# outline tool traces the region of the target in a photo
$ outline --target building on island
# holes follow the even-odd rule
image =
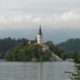
[[[35,45],[39,44],[38,45],[42,46],[43,51],[49,50],[51,52],[52,56],[51,56],[50,60],[55,61],[53,60],[62,61],[62,59],[53,52],[51,51],[50,50],[48,45],[43,42],[43,36],[41,27],[40,25],[38,34],[35,40],[31,40],[31,42],[29,39],[29,44]]]
[[[43,45],[43,38],[41,26],[40,24],[39,32],[37,36],[37,44],[42,45]]]
[[[43,37],[41,25],[40,25],[38,34],[35,40],[31,40],[27,43],[35,45],[37,44],[42,46],[44,51],[50,48],[45,44],[43,42]]]

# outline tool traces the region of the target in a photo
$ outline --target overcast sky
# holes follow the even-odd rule
[[[79,30],[80,28],[80,0],[0,0],[0,31],[5,31],[9,30],[7,31],[14,30],[24,30],[31,29],[35,28],[34,29],[38,28],[40,24],[41,24],[44,29],[63,30],[62,29],[72,30],[76,30],[74,29]]]
[[[30,26],[34,26],[35,28],[36,24],[38,26],[40,24],[41,24],[47,28],[49,27],[47,26],[51,26],[48,28],[60,29],[67,28],[72,29],[76,28],[76,29],[78,28],[79,30],[80,22],[80,0],[0,0],[0,23],[1,27],[0,25],[0,30],[7,29],[17,29],[30,28],[34,28],[32,27]],[[11,25],[16,25],[13,27],[11,27]],[[24,25],[24,27],[22,26],[18,26],[20,25]]]

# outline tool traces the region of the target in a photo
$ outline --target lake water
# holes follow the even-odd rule
[[[70,74],[64,72],[67,71],[72,72],[73,70],[73,66],[75,65],[71,62],[64,61],[66,62],[46,62],[42,63],[38,62],[37,63],[25,62],[0,62],[0,80],[71,80],[69,78]]]

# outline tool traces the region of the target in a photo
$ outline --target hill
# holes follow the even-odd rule
[[[24,39],[19,39],[17,40],[9,38],[3,38],[5,39],[0,39],[0,59],[3,59],[6,52],[13,48],[18,44],[24,43],[24,45],[26,41],[26,44],[28,40]]]
[[[65,53],[67,57],[71,57],[73,51],[78,51],[76,52],[80,53],[80,39],[70,39],[57,45],[58,48],[63,48],[65,51]]]
[[[80,39],[70,39],[66,41],[56,45],[51,42],[49,42],[45,43],[49,46],[50,50],[56,54],[60,57],[62,57],[63,54],[65,56],[63,57],[67,57],[67,58],[71,57],[73,51],[78,51],[76,52],[80,53]],[[3,59],[6,52],[14,48],[19,44],[20,45],[24,45],[29,41],[26,39],[19,39],[17,40],[9,38],[4,38],[6,39],[0,39],[0,59]],[[65,55],[64,54],[61,53],[65,53]]]
[[[45,52],[42,47],[43,46],[41,46],[37,44],[33,45],[34,44],[26,44],[20,45],[21,44],[18,45],[14,48],[8,51],[5,56],[5,60],[10,61],[30,61],[28,62],[37,61],[49,61],[51,56],[51,52],[49,50],[45,50]]]

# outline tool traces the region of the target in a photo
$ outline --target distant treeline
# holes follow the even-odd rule
[[[0,39],[0,59],[3,59],[6,52],[13,48],[18,44],[25,43],[23,44],[27,43],[28,40],[24,39],[17,39],[19,40],[8,38],[4,38],[6,39]]]
[[[0,39],[0,59],[4,59],[5,57],[5,55],[6,53],[11,51],[11,55],[15,50],[19,49],[18,52],[20,49],[19,48],[20,46],[22,50],[28,43],[30,41],[27,39],[21,38],[23,39],[19,39],[15,40],[17,39],[6,38],[4,39]],[[63,55],[64,51],[63,49],[58,49],[55,45],[55,43],[54,45],[52,41],[47,41],[49,42],[43,43],[49,46],[50,50],[54,52],[56,54],[61,57],[63,57],[64,53]],[[25,52],[25,51],[26,50],[22,51]],[[31,44],[30,46],[32,46]],[[26,48],[27,48],[27,47],[26,46]],[[32,49],[32,48],[31,47],[31,49]],[[15,53],[16,55],[16,52]]]
[[[72,54],[76,51],[79,55],[80,53],[80,39],[70,39],[57,45],[58,48],[63,48],[65,52],[66,57],[71,58]]]
[[[63,58],[63,57],[66,58],[71,58],[72,55],[75,50],[76,52],[80,53],[80,39],[70,39],[57,45],[53,44],[53,42],[49,41],[45,43],[48,45],[49,45],[51,51],[52,51],[59,56]],[[6,38],[4,39],[0,39],[0,59],[3,59],[5,55],[5,53],[14,48],[18,45],[23,45],[27,44],[29,40],[27,39],[19,39],[15,40],[17,39]]]

